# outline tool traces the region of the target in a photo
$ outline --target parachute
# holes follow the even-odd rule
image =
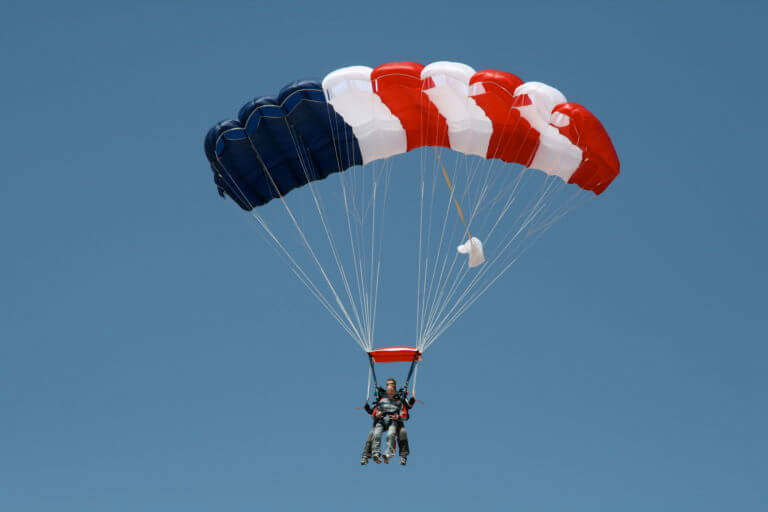
[[[401,361],[419,356],[486,292],[552,224],[581,203],[604,192],[619,173],[620,163],[609,136],[598,119],[585,107],[568,101],[558,89],[539,82],[526,82],[511,73],[497,70],[478,71],[460,62],[435,62],[426,66],[413,62],[390,62],[377,67],[353,66],[332,71],[321,81],[299,81],[288,84],[274,97],[264,95],[244,104],[235,120],[221,121],[208,131],[204,146],[218,192],[249,212],[296,276],[349,335],[374,359],[386,362],[386,352],[373,351],[382,272],[391,251],[413,255],[416,314],[414,347],[393,347]],[[413,220],[389,227],[384,221],[392,197],[397,196],[397,205]],[[398,290],[398,302],[410,294]]]

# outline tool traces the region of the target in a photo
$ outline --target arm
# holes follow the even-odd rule
[[[409,399],[403,400],[403,405],[401,413],[401,418],[403,421],[407,421],[409,419],[410,415],[409,411],[413,406],[414,400],[415,399],[411,398]]]
[[[402,408],[401,412],[400,417],[403,421],[407,421],[409,418],[409,410],[413,407],[415,403],[415,397],[411,397],[402,401]]]
[[[366,401],[365,408],[366,412],[377,418],[381,417],[382,413],[378,410],[378,406],[379,400],[377,397],[377,400],[372,404],[374,405],[370,405]]]
[[[375,403],[372,407],[367,401],[364,406],[365,411],[369,414],[377,418],[381,417],[381,413],[378,410]]]

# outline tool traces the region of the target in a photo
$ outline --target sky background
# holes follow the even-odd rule
[[[766,297],[766,131],[765,2],[535,2],[315,3],[312,7],[275,2],[5,2],[0,7],[0,138],[3,152],[0,192],[0,509],[14,512],[117,511],[388,510],[394,507],[419,510],[611,511],[760,511],[768,504]],[[572,213],[543,237],[520,262],[430,349],[419,375],[418,394],[425,401],[409,423],[412,451],[409,466],[358,466],[359,453],[370,422],[360,410],[367,360],[264,243],[249,216],[216,195],[201,141],[213,122],[234,116],[242,103],[298,78],[319,78],[338,67],[400,60],[466,62],[477,69],[498,68],[553,85],[597,115],[609,130],[622,162],[622,173],[605,194]],[[413,290],[386,289],[387,313],[414,322]],[[393,322],[376,333],[382,344],[401,328]]]

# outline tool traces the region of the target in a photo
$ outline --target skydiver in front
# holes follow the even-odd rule
[[[373,418],[373,426],[364,445],[361,461],[361,465],[366,465],[371,455],[377,464],[382,462],[387,463],[395,454],[394,444],[397,439],[400,452],[400,465],[406,465],[409,452],[409,446],[406,429],[404,423],[409,417],[409,410],[414,406],[415,398],[406,399],[403,392],[397,392],[395,379],[387,379],[385,390],[377,390],[379,396],[374,405],[365,404],[364,408]],[[381,455],[381,437],[385,431],[387,432],[386,447],[385,453]]]

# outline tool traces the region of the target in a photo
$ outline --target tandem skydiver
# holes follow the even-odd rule
[[[372,456],[377,464],[383,462],[388,463],[391,458],[395,456],[394,442],[397,438],[400,454],[400,465],[406,465],[409,452],[409,445],[404,421],[409,420],[409,411],[415,403],[415,397],[406,398],[406,390],[397,391],[395,380],[391,378],[386,380],[386,389],[377,388],[378,398],[372,406],[366,402],[364,408],[373,418],[373,425],[365,443],[360,464],[364,465],[368,464],[368,459]],[[384,431],[388,432],[385,453],[381,455],[381,438]]]

